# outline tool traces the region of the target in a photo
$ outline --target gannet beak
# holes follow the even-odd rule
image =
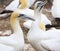
[[[46,31],[45,25],[41,22],[40,25],[40,29],[43,29],[41,30]]]
[[[40,3],[37,4],[37,9],[39,6],[39,12],[41,10],[43,6],[48,2],[46,1],[42,2],[41,0]]]
[[[47,0],[43,2],[42,6],[46,4],[47,2]]]
[[[35,21],[35,19],[31,18],[28,16],[24,14],[19,14],[21,15],[17,16],[23,19],[27,19],[30,20]]]

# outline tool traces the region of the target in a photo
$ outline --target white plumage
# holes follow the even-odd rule
[[[28,4],[29,7],[33,5],[35,1],[36,0],[27,0]]]
[[[4,9],[14,11],[18,8],[19,2],[19,0],[14,0]]]
[[[38,51],[60,51],[60,30],[55,29],[55,28],[47,31],[43,31],[40,27],[40,25],[39,27],[41,20],[41,18],[38,11],[35,15],[36,18],[37,16],[37,19],[33,22],[31,27],[28,33],[27,37],[32,46]],[[39,3],[39,2],[38,1],[38,3]],[[41,2],[40,1],[40,3],[41,3]],[[39,15],[39,16],[38,17],[38,15]]]
[[[18,8],[19,4],[19,0],[14,0],[4,9],[14,11]],[[35,0],[27,0],[28,6],[29,7],[33,4]]]
[[[3,45],[5,44],[0,44],[0,50],[3,51],[13,51],[14,48],[9,46]]]
[[[50,24],[51,26],[51,21],[43,14],[41,12],[40,16],[41,14],[41,20],[44,24],[45,25]],[[35,22],[31,20],[29,20],[23,23],[24,27],[28,28],[29,30],[31,28],[32,22]],[[34,15],[33,18],[34,20]],[[31,16],[31,18],[32,18],[32,17]],[[35,20],[36,20],[36,19],[35,18]]]
[[[53,3],[52,10],[51,10],[54,17],[56,18],[60,18],[60,0],[54,0]]]
[[[10,18],[11,26],[13,30],[15,32],[11,35],[10,36],[2,36],[0,37],[0,44],[6,45],[5,46],[3,46],[3,48],[5,48],[5,46],[7,46],[7,48],[10,48],[10,49],[8,49],[4,51],[22,51],[24,46],[24,36],[23,36],[23,33],[18,20],[19,21],[17,17],[19,16],[20,13],[19,10],[17,10],[12,13],[11,18]],[[2,45],[0,47],[2,48]],[[10,47],[12,47],[11,49]],[[1,51],[1,48],[0,51]],[[3,49],[2,50],[3,50]]]

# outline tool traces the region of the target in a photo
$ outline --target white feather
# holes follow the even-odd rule
[[[53,3],[52,9],[52,13],[55,18],[60,18],[60,0],[54,0]]]

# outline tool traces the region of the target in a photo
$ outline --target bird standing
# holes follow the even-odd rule
[[[40,14],[44,5],[47,3],[45,2],[39,1],[35,4],[36,12],[35,16],[36,20],[32,23],[32,25],[27,35],[27,38],[31,45],[38,51],[60,51],[60,30],[54,29],[46,31],[43,31],[45,28],[44,26],[42,31],[41,27],[40,29],[41,17],[41,15]],[[55,44],[56,44],[56,45],[55,46]]]
[[[23,32],[20,26],[18,18],[17,18],[19,15],[20,14],[19,9],[15,11],[14,11],[11,16],[10,19],[11,26],[13,30],[14,33],[13,34],[9,36],[6,36],[2,37],[1,35],[0,40],[0,44],[2,44],[8,46],[13,47],[13,51],[22,51],[24,46],[24,39]],[[12,50],[10,49],[6,51]]]

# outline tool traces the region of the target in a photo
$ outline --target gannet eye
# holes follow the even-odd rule
[[[37,1],[35,5],[36,7],[37,8],[43,6],[43,3],[45,2],[39,1],[38,2]]]
[[[38,3],[38,5],[41,5],[41,3]]]
[[[38,3],[37,6],[37,8],[40,7],[41,3]]]

